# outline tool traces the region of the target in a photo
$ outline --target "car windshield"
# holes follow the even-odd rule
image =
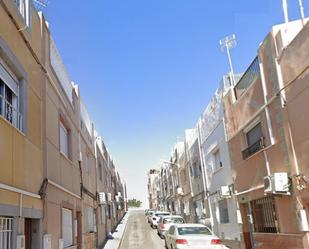
[[[209,229],[205,227],[179,227],[178,230],[179,235],[212,235]]]
[[[173,217],[175,218],[170,218],[164,219],[163,223],[165,224],[172,223],[180,224],[184,223],[184,220],[182,218],[178,217]]]
[[[154,215],[158,217],[165,216],[169,215],[169,213],[168,213],[157,213]]]

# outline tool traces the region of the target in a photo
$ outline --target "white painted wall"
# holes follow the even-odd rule
[[[230,160],[228,144],[226,140],[224,122],[224,113],[222,99],[224,92],[220,87],[216,92],[212,100],[206,108],[202,118],[206,122],[203,122],[201,129],[202,136],[201,140],[202,144],[202,154],[206,163],[206,176],[207,187],[210,194],[209,200],[212,209],[213,219],[213,229],[217,236],[224,239],[239,240],[240,238],[240,226],[237,222],[237,217],[236,213],[237,207],[236,196],[227,199],[227,203],[229,216],[229,223],[224,224],[220,224],[219,213],[219,203],[220,197],[218,192],[221,187],[233,184],[233,172],[231,168],[231,162]],[[214,164],[214,153],[219,150],[222,167],[218,169],[215,169]]]

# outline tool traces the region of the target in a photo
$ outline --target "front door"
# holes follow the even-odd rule
[[[81,212],[79,211],[76,212],[77,218],[77,249],[81,249],[82,247],[82,233],[81,226],[82,228],[81,219],[82,219],[81,216]]]
[[[25,249],[31,249],[32,245],[32,235],[31,237],[32,232],[31,219],[26,218],[25,221]]]

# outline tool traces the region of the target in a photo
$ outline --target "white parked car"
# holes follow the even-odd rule
[[[157,229],[157,233],[162,239],[165,238],[165,235],[167,231],[168,231],[171,224],[181,224],[185,223],[184,218],[178,215],[172,215],[170,216],[165,216],[161,217],[159,221],[158,222]]]
[[[168,249],[228,249],[228,247],[224,246],[219,238],[213,234],[211,230],[207,227],[201,224],[183,223],[185,224],[175,224],[171,225],[165,237],[165,247]]]
[[[159,220],[162,216],[165,216],[172,215],[168,212],[160,211],[156,211],[151,217],[150,223],[151,227],[155,229],[156,227],[157,229],[157,225]]]

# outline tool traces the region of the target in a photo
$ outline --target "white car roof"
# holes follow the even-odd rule
[[[208,227],[202,224],[196,223],[185,223],[181,224],[176,224],[173,226],[180,227],[205,227],[209,229],[210,230]]]

